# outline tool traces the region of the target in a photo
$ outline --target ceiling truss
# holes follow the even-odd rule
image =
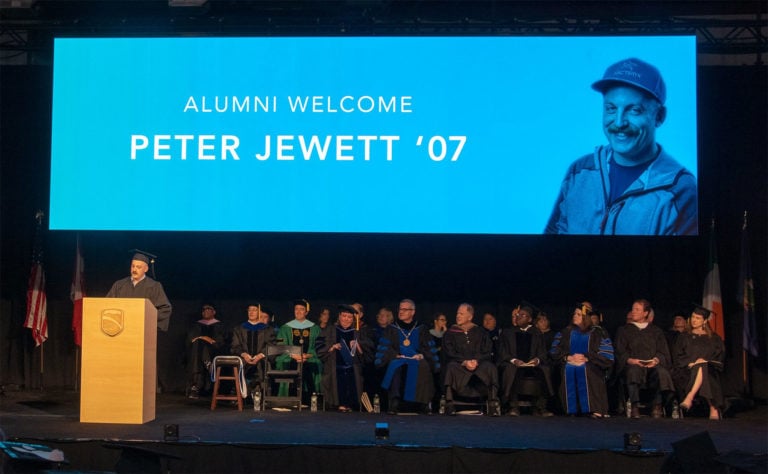
[[[768,28],[764,6],[753,12],[740,11],[736,14],[680,15],[665,16],[655,10],[646,15],[615,15],[622,12],[587,10],[580,14],[558,16],[553,12],[528,13],[518,4],[516,9],[499,8],[506,3],[489,2],[493,8],[466,9],[466,2],[442,2],[454,8],[414,8],[414,2],[321,2],[326,8],[319,8],[310,2],[222,2],[194,7],[177,7],[145,1],[140,3],[145,8],[99,10],[92,7],[99,2],[88,3],[91,9],[73,8],[62,10],[36,9],[33,2],[26,8],[4,8],[0,10],[0,64],[33,64],[50,62],[52,38],[60,36],[260,36],[309,35],[374,36],[403,35],[492,35],[496,36],[613,35],[696,35],[699,55],[740,55],[750,57],[753,64],[764,64],[768,55]],[[336,9],[326,7],[336,3]],[[403,8],[406,3],[413,8]]]

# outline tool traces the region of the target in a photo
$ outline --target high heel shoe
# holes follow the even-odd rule
[[[721,420],[721,415],[720,410],[713,410],[715,411],[710,410],[709,420]]]

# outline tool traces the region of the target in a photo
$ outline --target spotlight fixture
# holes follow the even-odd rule
[[[168,442],[169,441],[179,441],[179,428],[178,424],[165,424],[163,431],[164,437],[164,441]]]
[[[7,8],[24,9],[32,8],[37,0],[0,0],[0,8],[7,9]]]
[[[642,450],[642,439],[640,434],[636,432],[629,433],[624,433],[624,451],[631,451],[633,452]]]
[[[169,7],[202,7],[208,0],[168,0]]]
[[[389,429],[388,423],[375,423],[375,439],[379,440],[383,440],[388,439],[390,434]]]

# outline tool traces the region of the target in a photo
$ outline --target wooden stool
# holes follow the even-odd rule
[[[243,399],[241,393],[240,373],[241,361],[239,357],[235,356],[218,356],[214,358],[213,365],[215,373],[215,380],[211,400],[211,410],[215,410],[219,400],[236,400],[239,412],[243,410]],[[220,380],[230,380],[234,381],[235,387],[235,395],[223,394],[219,394]],[[232,375],[221,375],[222,368],[232,368]]]

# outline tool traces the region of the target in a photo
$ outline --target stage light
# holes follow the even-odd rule
[[[0,8],[7,9],[7,8],[26,9],[33,7],[37,0],[0,0]]]
[[[629,433],[624,433],[624,451],[638,451],[642,449],[642,439],[640,434],[636,432]]]
[[[165,424],[164,427],[164,441],[168,442],[169,441],[179,441],[179,428],[178,424]]]
[[[388,439],[390,434],[389,429],[388,423],[375,423],[375,439],[379,440],[383,440]]]
[[[208,0],[168,0],[169,7],[202,7]]]
[[[738,470],[734,469],[733,471],[724,468],[723,464],[730,465],[724,460],[716,459],[718,452],[716,447],[708,431],[704,431],[675,442],[670,443],[673,448],[672,459],[676,465],[682,470],[674,472],[733,472]],[[729,459],[729,462],[738,461],[740,456],[738,454]]]

